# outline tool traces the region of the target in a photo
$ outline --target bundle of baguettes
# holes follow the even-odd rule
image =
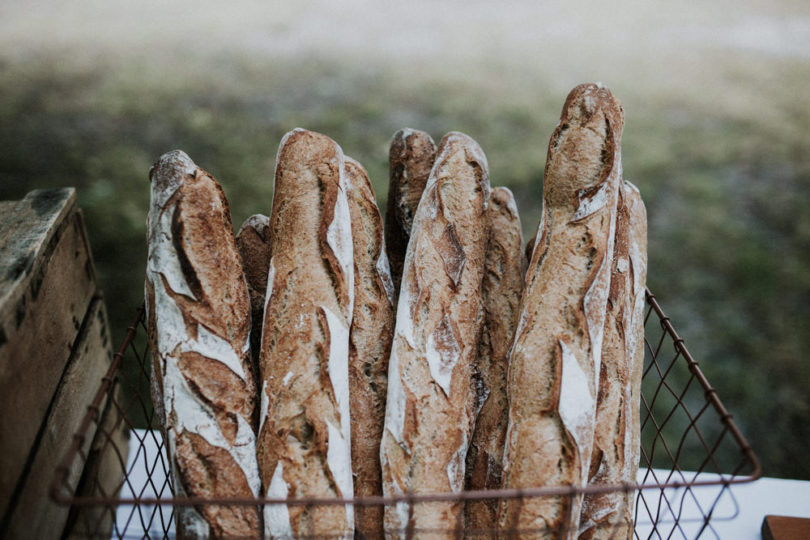
[[[225,195],[214,180],[180,151],[164,155],[153,168],[146,289],[149,333],[153,354],[153,398],[166,435],[177,494],[201,497],[338,498],[556,486],[613,485],[634,482],[638,463],[640,374],[643,357],[643,310],[646,273],[646,215],[637,189],[621,179],[622,106],[604,86],[580,85],[569,94],[548,148],[541,222],[524,258],[517,206],[509,189],[490,187],[487,159],[475,140],[453,131],[437,147],[426,132],[402,129],[391,139],[388,216],[384,226],[366,170],[327,136],[298,128],[286,134],[278,150],[271,216],[251,215],[234,238]],[[526,537],[604,538],[632,536],[632,496],[621,490],[584,497],[558,496],[516,500],[443,501],[412,505],[265,505],[263,512],[247,506],[204,505],[179,510],[178,536],[379,537],[431,531],[431,537],[499,534]]]

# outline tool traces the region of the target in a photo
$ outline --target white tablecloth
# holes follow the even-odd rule
[[[696,488],[688,492],[668,490],[665,499],[678,502],[671,511],[680,513],[679,526],[672,530],[672,516],[665,510],[658,518],[659,528],[654,531],[645,512],[640,511],[636,531],[639,538],[671,537],[676,538],[711,538],[748,540],[761,539],[760,528],[765,515],[776,514],[810,518],[810,482],[769,478],[763,478],[754,483],[731,486],[730,491],[721,491],[718,487]],[[133,492],[142,498],[156,496],[155,485],[159,490],[163,483],[163,466],[153,438],[141,429],[130,437],[130,450],[128,459],[129,485],[125,485],[121,495],[122,499],[133,497]],[[140,517],[144,512],[138,513],[129,505],[121,505],[117,511],[117,530],[113,530],[113,538],[117,538],[120,531],[126,530],[126,538],[161,537],[171,515],[171,507],[165,505],[152,514],[151,522]],[[707,509],[719,497],[707,529],[702,523],[700,508]],[[644,490],[648,501],[658,500],[658,492]],[[657,471],[659,480],[665,478],[666,472]],[[147,470],[152,470],[151,484],[148,480]],[[710,479],[704,473],[700,479]],[[143,447],[138,438],[145,440]],[[162,497],[171,495],[163,492]]]

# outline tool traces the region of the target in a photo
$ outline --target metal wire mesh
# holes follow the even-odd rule
[[[584,492],[635,491],[635,538],[720,538],[713,525],[735,517],[739,509],[730,486],[751,481],[762,475],[758,460],[653,295],[647,291],[646,345],[641,404],[641,430],[642,444],[637,485],[563,487],[436,494],[407,495],[391,498],[371,497],[342,500],[299,499],[282,501],[274,499],[222,499],[214,501],[174,497],[168,459],[149,397],[149,355],[142,307],[129,330],[85,417],[55,475],[50,494],[57,502],[71,506],[68,528],[74,536],[91,538],[172,537],[175,529],[174,507],[218,503],[257,505],[284,502],[288,504],[311,506],[330,504],[381,505],[405,502],[411,514],[415,505],[486,499],[516,499],[520,502],[533,497],[571,497]],[[409,537],[419,537],[431,532],[449,532],[464,538],[490,537],[493,531],[431,531],[410,529],[403,532]],[[501,531],[501,536],[536,537],[559,535],[565,531],[529,530]],[[78,483],[69,483],[67,472],[76,461],[89,464]],[[89,453],[82,450],[84,439],[93,435]]]

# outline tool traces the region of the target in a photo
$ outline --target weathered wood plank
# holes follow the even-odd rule
[[[108,399],[102,418],[93,441],[76,495],[115,498],[119,496],[124,478],[129,448],[129,429],[121,414],[122,394],[120,383],[112,392],[112,399]],[[70,540],[89,538],[109,538],[113,528],[116,506],[92,505],[94,506],[77,506],[71,509],[63,538]]]
[[[6,215],[0,233],[0,410],[9,412],[0,416],[0,503],[0,515],[5,515],[11,496],[21,478],[21,473],[32,450],[35,439],[65,368],[81,324],[96,288],[91,255],[74,189],[68,188],[57,190],[39,190],[31,192]]]
[[[111,361],[112,355],[107,320],[103,300],[98,296],[93,301],[82,325],[81,330],[64,375],[51,405],[29,469],[22,483],[22,487],[16,491],[7,513],[0,524],[0,538],[58,538],[63,531],[70,507],[54,503],[49,496],[49,491],[55,471],[83,418]],[[75,459],[68,474],[68,484],[75,487],[78,483],[84,466],[82,459]],[[81,450],[81,455],[86,456],[90,449],[97,425],[92,423]]]
[[[764,519],[761,528],[762,540],[793,540],[810,538],[810,518],[804,518],[787,516],[767,515]]]

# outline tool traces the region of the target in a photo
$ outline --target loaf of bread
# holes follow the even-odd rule
[[[495,187],[492,191],[487,215],[490,229],[482,288],[482,295],[485,318],[478,350],[477,367],[482,384],[478,394],[480,410],[478,414],[466,460],[466,490],[487,490],[500,489],[502,481],[502,461],[508,417],[508,402],[506,390],[507,370],[507,354],[514,335],[523,283],[524,260],[521,227],[517,209],[512,192],[503,187]],[[465,509],[465,527],[472,535],[476,530],[484,534],[496,530],[498,500],[467,501]]]
[[[333,497],[353,497],[350,438],[349,353],[349,331],[352,318],[354,291],[354,268],[351,227],[343,153],[337,143],[323,135],[298,128],[286,134],[278,150],[270,228],[271,244],[260,358],[261,387],[258,444],[258,462],[267,498]],[[275,504],[264,507],[265,533],[268,537],[334,536],[348,538],[353,536],[354,513],[352,506],[333,505],[305,506]]]
[[[355,482],[355,496],[381,496],[380,444],[385,413],[388,363],[394,327],[394,291],[384,244],[382,218],[376,203],[375,194],[367,173],[361,164],[347,156],[345,162],[354,251],[355,293],[353,316],[350,331],[349,358],[349,385],[351,418],[352,466]],[[356,506],[355,511],[355,526],[359,537],[383,538],[383,506]]]
[[[390,178],[385,227],[385,239],[395,290],[399,291],[405,256],[411,233],[414,216],[435,160],[437,148],[430,135],[422,131],[406,128],[396,132],[391,142],[389,154],[389,172]]]
[[[253,362],[257,367],[260,346],[265,296],[270,253],[269,217],[261,214],[255,214],[245,220],[236,236],[236,242],[242,261],[250,298],[251,310],[251,333],[250,340]]]
[[[381,457],[384,494],[390,496],[407,493],[461,492],[464,485],[465,459],[472,432],[477,396],[472,376],[482,322],[481,287],[488,234],[486,214],[490,192],[487,160],[478,144],[466,135],[452,131],[443,138],[436,161],[416,213],[405,261],[389,368],[388,391]],[[407,503],[386,507],[385,524],[389,533],[413,527],[417,534],[427,529],[460,529],[463,525],[463,505],[458,502],[417,504],[413,509],[413,520],[409,523]]]
[[[211,176],[197,166],[181,150],[164,154],[150,171],[151,197],[148,221],[148,257],[145,286],[148,330],[153,365],[152,398],[165,435],[176,496],[208,498],[254,497],[259,495],[260,481],[256,458],[255,419],[256,387],[249,355],[250,305],[247,287],[235,242],[228,204],[221,188]],[[256,507],[205,505],[177,508],[177,533],[182,538],[244,537],[260,535],[260,517]]]
[[[585,486],[593,443],[597,383],[612,258],[617,197],[621,170],[620,138],[623,125],[623,113],[619,102],[602,85],[586,84],[574,88],[565,102],[559,123],[549,142],[543,193],[543,212],[522,298],[518,326],[511,351],[507,391],[509,395],[509,423],[504,460],[504,484],[507,489],[546,486]],[[519,527],[528,538],[549,530],[560,531],[563,537],[576,537],[582,497],[560,496],[504,501],[499,510],[499,526],[505,531]]]
[[[591,458],[589,478],[590,485],[616,485],[624,483],[635,483],[639,459],[639,402],[644,350],[644,305],[647,258],[646,253],[646,212],[637,188],[628,182],[624,182],[619,191],[613,261],[605,325],[593,451]],[[634,492],[613,491],[604,493],[588,494],[584,497],[580,521],[580,539],[632,538],[633,532],[633,521]]]

